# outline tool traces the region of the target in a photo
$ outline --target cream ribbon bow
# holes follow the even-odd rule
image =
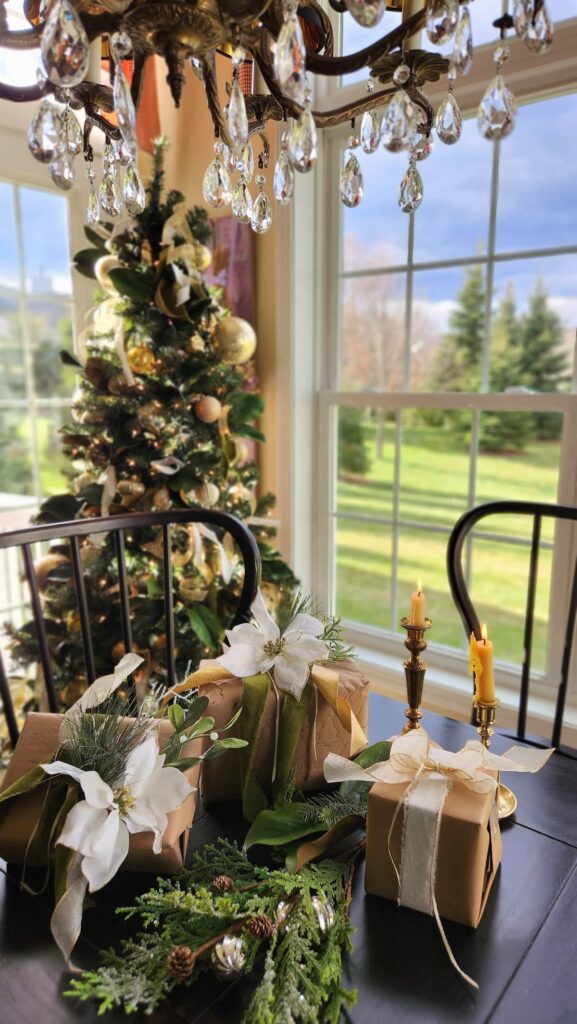
[[[477,983],[461,970],[452,952],[441,923],[434,888],[442,812],[446,794],[453,783],[459,782],[476,794],[485,794],[497,790],[498,780],[491,774],[503,771],[536,773],[548,760],[554,751],[513,746],[503,756],[492,754],[477,740],[469,740],[462,749],[455,753],[442,749],[430,739],[425,730],[419,728],[393,739],[389,760],[375,764],[371,769],[364,769],[345,758],[332,754],[328,755],[323,766],[327,782],[360,781],[394,784],[407,783],[407,788],[394,813],[387,839],[387,849],[399,882],[399,904],[434,916],[451,963],[467,983],[478,989]],[[404,818],[401,843],[401,860],[398,867],[392,857],[391,840],[396,820],[404,808]]]

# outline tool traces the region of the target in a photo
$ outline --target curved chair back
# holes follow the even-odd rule
[[[484,504],[470,510],[459,519],[450,535],[447,551],[447,571],[452,594],[468,636],[473,632],[479,640],[481,635],[479,619],[470,596],[465,579],[462,556],[465,543],[473,528],[482,520],[490,516],[521,515],[531,517],[533,521],[532,529],[524,629],[524,635],[519,710],[517,724],[517,737],[525,739],[529,691],[536,591],[542,522],[543,518],[577,521],[577,507],[522,501],[498,501]],[[566,699],[577,608],[577,562],[573,571],[554,721],[551,740],[551,746],[559,747]]]
[[[222,529],[230,534],[238,546],[244,562],[244,580],[232,626],[247,619],[260,581],[260,556],[254,536],[243,522],[228,513],[211,509],[185,510],[162,512],[135,513],[32,526],[0,534],[0,549],[19,548],[22,552],[25,576],[29,590],[34,624],[49,710],[55,712],[59,710],[58,698],[55,686],[38,582],[35,573],[32,546],[40,542],[48,542],[66,539],[69,543],[72,573],[76,594],[87,679],[90,685],[96,677],[87,595],[81,560],[81,540],[92,534],[113,534],[118,573],[119,603],[124,648],[127,653],[133,649],[125,545],[125,531],[149,527],[161,528],[163,541],[162,566],[168,685],[173,686],[176,681],[171,548],[171,526],[201,523]],[[4,665],[0,654],[0,695],[12,745],[16,742],[19,732]]]

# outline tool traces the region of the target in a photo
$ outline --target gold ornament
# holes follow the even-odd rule
[[[48,553],[35,564],[34,569],[38,586],[41,591],[49,585],[49,577],[54,570],[63,565],[68,564],[69,559],[63,555],[54,553]]]
[[[140,345],[134,347],[128,351],[127,356],[129,367],[135,373],[149,374],[153,373],[156,367],[156,359],[153,352],[146,346]]]
[[[114,296],[118,295],[117,289],[109,275],[111,270],[122,267],[121,261],[116,257],[112,255],[106,255],[97,260],[94,269],[97,280],[101,287],[109,294]]]
[[[204,352],[206,345],[205,341],[201,335],[197,332],[191,336],[188,345],[189,351],[194,352]]]
[[[246,320],[233,316],[223,318],[216,326],[214,333],[214,341],[219,354],[223,361],[229,364],[241,364],[247,362],[252,356],[256,349],[257,339],[254,329]]]
[[[180,491],[181,496],[184,501],[189,504],[193,503],[202,505],[204,507],[211,507],[217,504],[220,494],[218,487],[210,481],[205,481],[204,483],[187,492]]]
[[[235,506],[239,506],[245,504],[249,506],[252,515],[256,511],[257,503],[255,495],[241,483],[235,483],[228,489],[227,496],[228,500]]]
[[[261,581],[259,588],[263,597],[267,610],[271,613],[275,612],[281,600],[281,594],[278,587],[274,583],[267,581]]]
[[[137,479],[132,478],[128,480],[120,480],[117,485],[117,491],[124,496],[135,498],[142,496],[145,492],[145,486]]]
[[[193,602],[204,601],[207,595],[207,588],[202,581],[196,578],[190,577],[179,580],[179,593],[183,601],[193,603]]]
[[[155,510],[166,511],[172,507],[172,499],[169,491],[167,487],[162,487],[155,491],[152,497],[152,505]]]
[[[222,411],[222,407],[221,403],[217,398],[210,396],[203,396],[194,403],[194,412],[197,418],[202,422],[206,424],[211,424],[215,422],[220,418]]]
[[[208,247],[200,243],[194,243],[195,257],[195,269],[201,272],[205,271],[210,265],[212,261],[212,252]]]

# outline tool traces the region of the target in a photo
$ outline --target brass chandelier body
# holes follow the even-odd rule
[[[131,90],[136,108],[140,102],[145,63],[153,54],[163,57],[167,66],[167,78],[174,101],[178,107],[185,80],[185,63],[193,57],[202,71],[206,96],[216,135],[229,144],[228,129],[218,96],[215,60],[217,50],[241,45],[258,68],[269,91],[268,95],[255,94],[245,97],[251,132],[262,132],[266,121],[299,117],[301,108],[279,90],[273,67],[274,46],[284,22],[282,0],[70,0],[80,18],[90,42],[125,31],[132,42],[133,72]],[[364,111],[379,107],[396,90],[391,77],[401,62],[411,67],[411,79],[405,88],[425,115],[420,130],[429,131],[435,114],[419,87],[428,81],[436,81],[449,69],[449,62],[437,53],[404,49],[403,44],[426,24],[425,0],[422,10],[401,21],[398,27],[355,54],[335,56],[331,21],[317,0],[302,0],[297,14],[307,33],[307,69],[310,73],[336,77],[367,68],[383,87],[365,96],[328,111],[313,111],[317,127],[327,127],[350,121]],[[74,110],[85,109],[84,147],[86,155],[90,152],[89,136],[94,127],[100,128],[108,138],[119,139],[119,131],[103,116],[113,111],[112,88],[87,80],[65,91],[48,81],[23,88],[0,82],[0,99],[18,102],[36,101],[52,92],[61,102],[67,101]],[[24,13],[32,27],[19,31],[7,27],[5,0],[0,0],[0,46],[15,49],[32,49],[40,46],[43,24],[41,0],[24,0]],[[347,10],[342,0],[330,0],[331,7],[340,14]],[[390,0],[388,9],[401,12],[402,0]]]

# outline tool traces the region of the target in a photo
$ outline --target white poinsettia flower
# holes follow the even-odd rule
[[[185,777],[177,768],[164,767],[165,755],[159,753],[158,738],[156,732],[149,734],[128,756],[124,775],[112,786],[106,784],[96,771],[86,771],[61,761],[40,765],[48,775],[67,775],[79,783],[85,799],[75,804],[69,812],[57,842],[81,854],[81,870],[91,892],[102,888],[117,872],[127,855],[130,834],[148,831],[154,832],[153,853],[160,853],[169,812],[177,808],[194,790]]]
[[[277,687],[299,700],[306,685],[311,663],[327,658],[329,652],[326,643],[319,639],[324,630],[323,622],[307,614],[298,612],[283,635],[267,610],[263,597],[259,591],[251,608],[253,622],[241,624],[225,632],[229,646],[216,660],[234,675],[242,677],[265,673],[274,668],[274,676]]]

